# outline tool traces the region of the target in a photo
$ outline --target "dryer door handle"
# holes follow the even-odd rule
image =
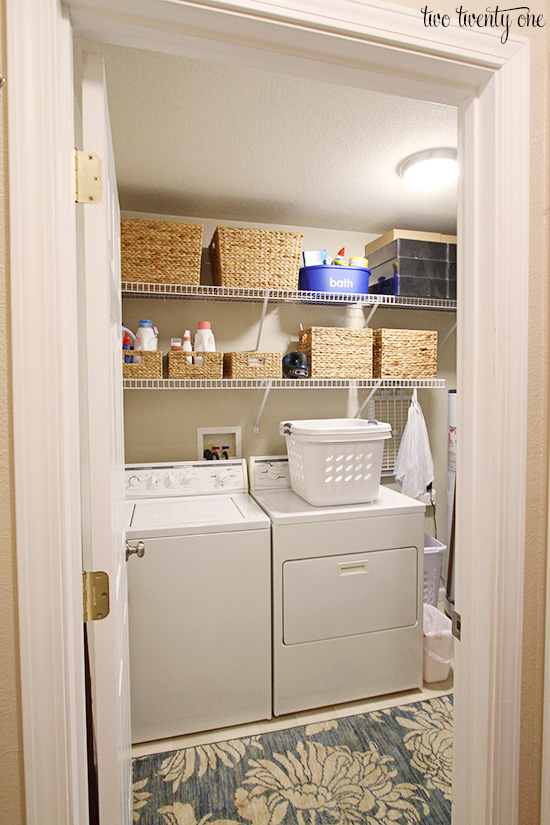
[[[145,551],[145,546],[143,541],[138,541],[135,545],[131,545],[128,540],[126,542],[126,561],[128,561],[131,555],[137,555],[138,558],[143,558]]]
[[[344,576],[363,574],[368,574],[368,559],[360,560],[352,562],[343,562],[337,564],[338,577]]]

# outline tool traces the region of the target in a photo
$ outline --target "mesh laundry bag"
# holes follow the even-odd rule
[[[395,480],[401,485],[403,494],[416,498],[423,494],[434,479],[434,468],[426,425],[421,407],[417,399],[417,391],[415,388],[408,412],[407,423],[403,434],[394,469]]]

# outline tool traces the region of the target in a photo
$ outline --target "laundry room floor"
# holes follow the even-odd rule
[[[422,701],[453,693],[453,676],[452,669],[449,678],[443,682],[437,682],[426,685],[421,689],[414,689],[393,694],[300,712],[272,718],[268,720],[187,735],[172,739],[166,739],[137,744],[132,747],[132,758],[175,750],[245,737],[322,721],[376,711]]]

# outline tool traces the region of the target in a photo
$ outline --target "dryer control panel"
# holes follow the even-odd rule
[[[283,488],[284,489],[291,488],[288,462],[288,458],[285,454],[284,456],[268,456],[250,457],[250,489],[254,491]]]
[[[218,462],[209,461],[144,464],[133,464],[125,466],[125,498],[144,498],[211,494],[231,492],[248,492],[247,468],[245,459],[232,459]]]

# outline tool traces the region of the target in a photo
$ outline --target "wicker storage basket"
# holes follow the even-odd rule
[[[309,376],[315,378],[344,378],[355,379],[372,377],[373,363],[373,331],[368,328],[361,329],[328,327],[312,327],[300,332],[299,341],[299,348],[306,354],[309,372]]]
[[[219,286],[268,289],[297,290],[302,240],[302,234],[298,233],[231,227],[218,226],[209,247],[214,283]]]
[[[437,331],[390,329],[376,329],[374,333],[374,353],[373,357],[374,377],[379,378],[424,378],[429,379],[437,377]]]
[[[139,353],[134,353],[134,351],[123,350],[123,379],[144,379],[148,378],[157,379],[162,379],[163,375],[163,370],[162,361],[163,357],[162,352],[152,351],[139,351]],[[132,356],[139,356],[141,363],[124,363],[124,357],[129,355]]]
[[[202,225],[138,219],[121,219],[121,281],[199,285],[203,229]]]
[[[282,357],[281,353],[276,353],[254,352],[230,352],[224,354],[224,377],[234,379],[278,378],[282,378]]]
[[[167,359],[168,367],[167,371],[169,379],[221,379],[223,374],[223,352],[202,352],[170,351],[167,355]],[[203,363],[201,364],[188,363],[187,358],[191,356],[201,356]]]

